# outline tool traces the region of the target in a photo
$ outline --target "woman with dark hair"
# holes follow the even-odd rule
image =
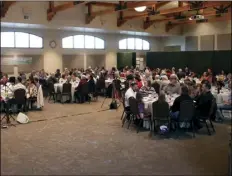
[[[96,90],[95,86],[95,82],[94,79],[92,75],[89,76],[88,85],[89,89],[89,93],[95,93],[95,88]]]
[[[37,95],[38,91],[35,83],[33,79],[26,80],[28,81],[28,88],[27,86],[28,93],[30,98],[34,98],[38,96]]]
[[[61,83],[61,84],[66,82],[67,80],[67,76],[64,74],[61,75],[63,76],[59,79],[59,83]]]
[[[142,88],[143,85],[141,80],[139,76],[137,75],[135,78],[137,84],[139,89]]]

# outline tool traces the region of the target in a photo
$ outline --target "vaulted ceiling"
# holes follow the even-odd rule
[[[146,29],[150,27],[151,25],[162,22],[166,24],[166,31],[170,30],[176,26],[186,24],[203,23],[207,22],[218,21],[231,20],[231,2],[229,1],[167,1],[111,1],[109,2],[103,1],[50,1],[48,3],[47,16],[47,20],[50,21],[55,17],[57,13],[72,8],[81,4],[85,6],[86,10],[85,21],[86,24],[90,24],[97,17],[115,13],[117,16],[117,25],[119,28],[129,21],[141,19],[143,22],[143,28]],[[18,1],[1,1],[1,17],[5,16],[9,8]],[[197,20],[189,20],[189,18],[194,15],[203,15],[205,19]],[[139,12],[135,11],[135,7],[140,7],[142,6],[146,6],[146,10]]]

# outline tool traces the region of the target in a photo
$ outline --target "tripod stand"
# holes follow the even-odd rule
[[[116,88],[114,81],[112,83],[112,95],[111,93],[112,102],[115,101],[116,101],[117,105],[117,109],[120,105],[120,101],[121,102],[119,95],[121,92],[122,91],[118,91]],[[107,97],[106,95],[102,103],[101,107],[101,109]],[[118,99],[118,103],[117,101]]]

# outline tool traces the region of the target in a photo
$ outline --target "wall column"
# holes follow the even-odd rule
[[[115,52],[108,52],[107,54],[106,52],[105,61],[105,68],[107,69],[111,69],[113,67],[117,67],[117,53]]]
[[[214,37],[214,50],[218,50],[217,41],[217,34],[215,34]]]
[[[88,69],[87,68],[87,54],[84,54],[84,70]]]
[[[57,51],[53,49],[49,49],[51,50],[47,50],[44,54],[44,70],[49,73],[55,73],[56,71],[56,69],[60,69],[62,73],[63,69],[63,65],[62,54]]]
[[[198,51],[202,50],[201,49],[201,36],[198,36]]]

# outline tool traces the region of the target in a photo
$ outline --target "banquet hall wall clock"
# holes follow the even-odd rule
[[[49,46],[54,49],[54,47],[55,49],[57,45],[55,41],[53,40],[49,42]]]

